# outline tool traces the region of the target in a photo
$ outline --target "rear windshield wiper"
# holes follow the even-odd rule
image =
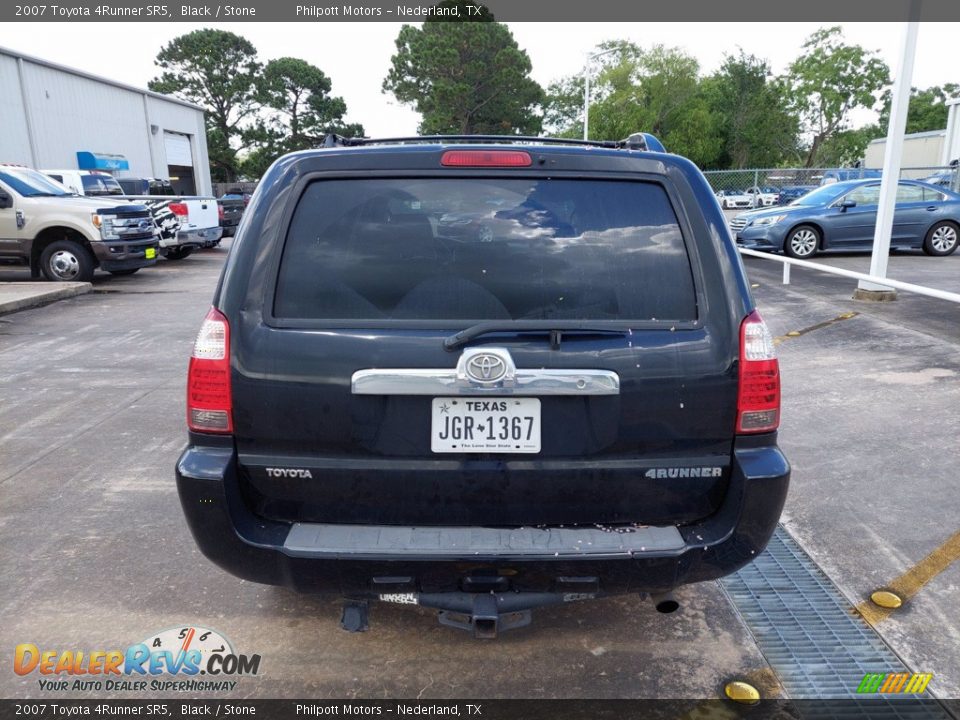
[[[565,322],[561,325],[553,327],[522,324],[515,322],[491,321],[479,323],[449,336],[442,341],[444,349],[450,351],[454,350],[475,338],[488,333],[498,332],[535,333],[550,333],[551,347],[555,349],[559,347],[562,332],[620,335],[625,335],[629,333],[629,329],[608,328],[599,328],[589,323]]]

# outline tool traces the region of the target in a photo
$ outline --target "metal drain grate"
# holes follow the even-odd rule
[[[849,604],[831,582],[782,527],[778,527],[765,552],[747,567],[720,582],[755,638],[762,653],[780,679],[789,697],[795,700],[849,699],[856,702],[833,704],[823,707],[835,716],[857,713],[860,704],[869,709],[870,717],[899,718],[951,718],[938,704],[911,702],[911,696],[900,697],[857,694],[857,688],[866,673],[910,672],[901,660],[862,619],[852,614]],[[803,715],[816,714],[817,704],[805,705]]]

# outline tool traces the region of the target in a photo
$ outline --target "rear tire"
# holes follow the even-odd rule
[[[956,251],[958,244],[958,236],[960,233],[956,224],[948,221],[941,221],[932,226],[925,237],[923,244],[923,251],[927,254],[933,256],[946,256],[951,254]]]
[[[131,275],[139,271],[140,268],[132,268],[134,269],[111,270],[110,273],[115,276],[126,276]]]
[[[94,259],[88,250],[80,244],[71,240],[60,240],[52,243],[43,250],[40,257],[40,266],[43,274],[47,280],[57,282],[88,282],[92,280],[95,267]]]
[[[182,260],[189,256],[193,251],[193,247],[177,247],[164,251],[164,256],[169,260]]]
[[[788,256],[799,259],[808,259],[816,254],[822,239],[819,230],[813,226],[809,225],[801,225],[790,230],[784,242],[784,251]]]

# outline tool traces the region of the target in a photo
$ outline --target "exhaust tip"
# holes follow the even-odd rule
[[[681,606],[672,593],[664,593],[662,594],[652,594],[651,599],[658,613],[669,614],[676,612]]]
[[[680,608],[679,602],[671,598],[659,601],[655,606],[657,611],[663,614],[670,614],[675,612]]]

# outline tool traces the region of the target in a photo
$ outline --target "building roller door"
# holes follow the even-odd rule
[[[193,168],[193,161],[190,135],[164,131],[164,145],[169,176],[170,181],[178,195],[194,195],[196,187]]]

